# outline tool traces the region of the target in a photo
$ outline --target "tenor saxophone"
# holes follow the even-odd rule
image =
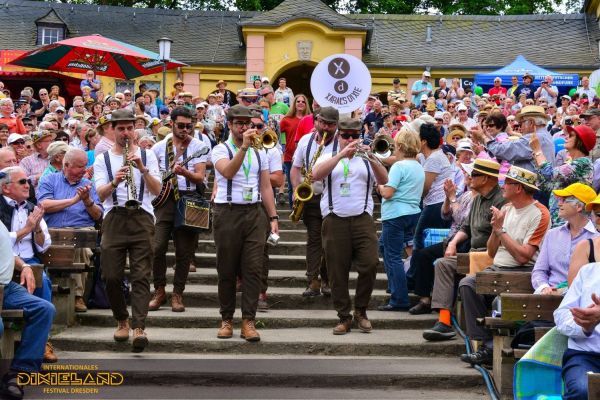
[[[139,209],[141,205],[138,199],[137,193],[137,189],[135,183],[133,162],[128,161],[129,147],[129,139],[125,139],[125,143],[123,157],[123,166],[127,166],[128,170],[125,180],[125,183],[127,191],[127,199],[125,203],[125,208],[132,210]]]
[[[294,200],[291,213],[289,219],[294,223],[298,223],[302,216],[305,203],[311,200],[314,195],[314,191],[312,187],[312,169],[316,161],[319,157],[325,144],[325,142],[327,135],[327,131],[325,131],[322,140],[306,170],[303,173],[304,178],[303,182],[296,187],[294,191]]]

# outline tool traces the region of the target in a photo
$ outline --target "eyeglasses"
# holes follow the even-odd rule
[[[88,124],[93,125],[99,124],[98,123],[98,121],[93,120],[89,120],[88,123]]]
[[[55,113],[58,114],[64,114],[65,112],[61,110],[56,110]],[[80,106],[75,106],[78,107]]]
[[[59,141],[68,142],[69,140],[69,138],[67,137],[62,137],[57,140]]]
[[[262,130],[264,128],[264,124],[260,123],[256,124],[252,123],[250,126],[252,127],[250,128],[255,128],[259,130]]]
[[[302,100],[298,100],[297,99],[296,104],[303,103],[301,104],[306,104],[306,101]]]
[[[486,128],[493,128],[497,125],[493,124],[487,124],[483,126]]]
[[[11,143],[13,145],[25,145],[25,141],[21,140],[18,140]]]
[[[233,124],[234,125],[239,128],[244,127],[244,126],[249,127],[251,123],[250,121],[234,121]]]
[[[48,96],[48,93],[40,93],[40,96]]]
[[[187,123],[189,124],[178,122],[180,123],[176,123],[177,128],[180,130],[187,129],[187,130],[191,130],[192,129],[194,125],[191,123]]]
[[[594,215],[598,218],[600,218],[600,211],[596,212],[594,212]]]
[[[15,181],[14,181],[11,183],[16,183],[20,185],[24,185],[28,183],[27,178],[22,178],[22,179]]]
[[[360,138],[360,133],[340,133],[340,137],[346,140],[351,139],[349,138],[356,139]]]
[[[566,119],[564,122],[564,124],[568,126],[572,126],[574,123],[572,119]]]

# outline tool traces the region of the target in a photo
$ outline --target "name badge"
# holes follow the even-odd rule
[[[253,199],[253,187],[245,186],[242,190],[242,196],[244,201],[249,201],[250,203]]]
[[[350,183],[344,182],[340,184],[340,196],[343,197],[350,197]]]

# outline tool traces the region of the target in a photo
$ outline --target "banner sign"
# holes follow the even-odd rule
[[[354,56],[347,54],[334,54],[321,61],[315,68],[311,77],[311,91],[314,97],[321,106],[330,106],[335,108],[341,113],[349,113],[361,107],[366,101],[370,93],[371,87],[371,76],[369,70],[361,60]]]

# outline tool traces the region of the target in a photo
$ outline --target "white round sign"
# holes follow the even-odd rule
[[[315,68],[311,77],[311,90],[313,96],[321,106],[330,106],[335,108],[341,113],[349,113],[359,108],[366,102],[371,90],[371,76],[369,71],[365,64],[357,57],[347,54],[334,54],[321,61]]]

